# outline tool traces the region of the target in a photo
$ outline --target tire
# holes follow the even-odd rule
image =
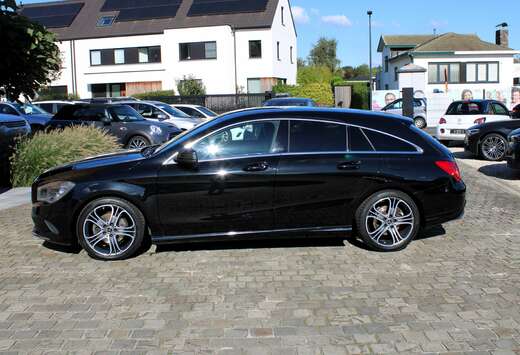
[[[504,158],[507,150],[508,144],[506,139],[500,134],[493,133],[487,135],[483,137],[479,146],[480,156],[484,159],[490,161],[502,161]]]
[[[358,233],[366,245],[375,250],[385,252],[401,250],[407,246],[416,236],[420,229],[420,213],[418,208],[414,201],[406,194],[402,192],[393,190],[386,190],[374,194],[365,200],[358,208],[355,216],[357,229]],[[389,213],[390,206],[393,206],[395,212]]]
[[[426,128],[427,127],[427,123],[425,119],[422,117],[418,117],[414,118],[414,123],[417,128],[422,129]]]
[[[136,136],[131,137],[126,145],[127,149],[140,149],[151,145],[151,143],[148,138],[145,137],[140,135],[136,135]]]
[[[134,256],[143,243],[146,225],[144,216],[136,206],[122,199],[116,198],[102,198],[93,201],[83,208],[77,220],[76,229],[77,238],[79,243],[92,258],[103,260],[121,260]]]

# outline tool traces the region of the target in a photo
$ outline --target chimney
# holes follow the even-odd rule
[[[497,25],[496,38],[496,44],[500,46],[507,47],[509,47],[509,35],[508,24],[504,22],[504,23]]]

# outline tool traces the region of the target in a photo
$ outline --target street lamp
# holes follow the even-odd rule
[[[370,9],[369,11],[368,9],[367,14],[369,18],[369,77],[369,82],[370,86],[369,91],[369,109],[372,110],[372,92],[373,86],[372,77],[373,79],[372,70],[372,23],[371,18],[373,13]]]

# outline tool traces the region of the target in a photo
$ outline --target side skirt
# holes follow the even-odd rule
[[[243,237],[267,238],[279,234],[286,236],[297,233],[310,233],[314,234],[325,233],[335,233],[352,232],[352,226],[335,226],[333,227],[313,227],[305,228],[283,229],[252,231],[231,232],[221,233],[195,234],[193,235],[167,236],[152,236],[152,243],[157,245],[190,242],[205,242],[215,240],[227,240],[240,239]]]

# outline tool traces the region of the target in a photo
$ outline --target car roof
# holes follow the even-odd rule
[[[452,104],[465,103],[498,103],[502,104],[504,103],[497,100],[487,99],[473,99],[471,100],[458,100],[453,102]]]
[[[185,107],[197,108],[198,107],[204,107],[203,105],[187,104],[172,104],[172,106]]]

